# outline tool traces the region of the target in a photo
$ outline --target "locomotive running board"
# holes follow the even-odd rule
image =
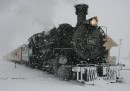
[[[72,69],[73,72],[76,72],[77,75],[76,78],[78,82],[88,83],[93,84],[93,82],[97,80],[102,80],[100,79],[105,80],[111,82],[115,82],[119,81],[123,79],[123,77],[121,77],[120,72],[122,69],[123,65],[110,65],[106,64],[108,65],[77,65],[74,67]],[[97,69],[99,66],[103,68],[102,70],[103,72],[102,76],[99,76],[98,71],[97,73]]]

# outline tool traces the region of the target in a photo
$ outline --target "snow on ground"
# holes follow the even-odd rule
[[[129,59],[125,59],[121,60],[121,63],[125,64],[125,69],[130,69],[130,57]]]
[[[15,64],[12,62],[0,59],[0,91],[123,91],[129,91],[130,87],[130,70],[126,70],[122,71],[122,75],[124,76],[124,80],[123,83],[110,83],[103,81],[97,81],[96,80],[95,85],[86,85],[76,84],[72,82],[62,81],[50,74],[41,71],[36,69],[32,69],[23,65],[18,65],[18,63],[16,68],[15,69]]]

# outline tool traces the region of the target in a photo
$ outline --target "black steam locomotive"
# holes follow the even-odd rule
[[[48,34],[46,34],[43,32],[35,34],[31,37],[30,37],[28,41],[29,41],[28,48],[29,46],[29,60],[28,65],[32,67],[32,68],[36,68],[44,70],[51,72],[55,73],[54,74],[66,79],[71,79],[69,78],[73,77],[72,67],[79,65],[95,64],[99,64],[106,63],[106,60],[108,56],[108,51],[104,46],[105,41],[106,43],[106,35],[101,27],[97,25],[98,21],[98,19],[97,17],[93,17],[90,19],[86,20],[88,5],[83,4],[75,5],[77,18],[77,23],[76,27],[73,27],[69,24],[68,24],[65,23],[58,26],[60,27],[51,29]],[[101,72],[98,73],[101,75]]]
[[[69,24],[63,23],[65,24],[60,24],[58,28],[54,28],[52,29],[47,33],[43,32],[35,34],[28,39],[28,44],[25,44],[21,46],[9,53],[6,57],[6,59],[19,63],[24,63],[30,67],[35,68],[42,70],[47,71],[54,74],[60,78],[64,80],[69,80],[73,79],[78,81],[81,82],[86,82],[91,81],[102,78],[106,80],[117,80],[121,79],[120,72],[122,65],[117,64],[113,61],[109,59],[109,51],[110,49],[113,45],[114,41],[113,41],[106,35],[101,27],[97,25],[98,21],[98,17],[93,17],[87,20],[86,19],[88,5],[83,4],[79,4],[74,7],[76,8],[77,22],[76,27],[73,27]]]

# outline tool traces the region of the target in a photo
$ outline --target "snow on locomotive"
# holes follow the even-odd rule
[[[73,79],[77,79],[77,81],[84,82],[95,80],[99,77],[102,77],[107,80],[113,79],[116,80],[120,78],[119,69],[120,65],[112,64],[109,63],[109,52],[110,48],[117,45],[113,40],[106,35],[101,27],[97,25],[98,21],[98,17],[93,17],[90,19],[86,20],[87,11],[88,9],[88,5],[82,4],[75,5],[77,18],[77,23],[76,27],[73,27],[69,24],[64,23],[58,26],[60,27],[51,29],[47,35],[43,32],[35,34],[29,38],[28,49],[28,56],[29,60],[26,62],[30,67],[48,71],[53,73],[57,76],[63,79],[69,80]]]

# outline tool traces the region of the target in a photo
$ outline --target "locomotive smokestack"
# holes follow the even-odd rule
[[[76,12],[77,18],[77,25],[79,25],[83,23],[83,21],[87,20],[86,19],[86,15],[88,14],[88,5],[84,4],[77,4],[79,5],[75,5]]]

